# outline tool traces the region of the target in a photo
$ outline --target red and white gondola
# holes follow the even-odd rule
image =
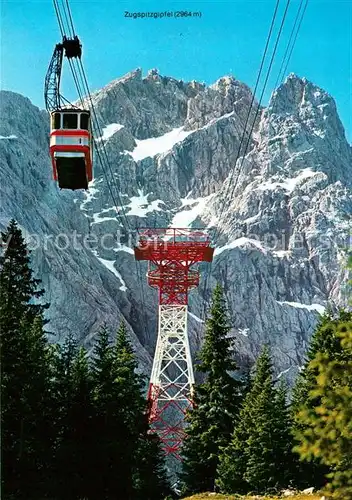
[[[64,55],[67,59],[80,59],[82,54],[82,46],[76,34],[73,38],[63,37],[62,43],[56,44],[45,79],[44,97],[47,110],[50,114],[50,153],[53,171],[53,178],[57,181],[60,188],[73,190],[80,189],[88,189],[88,183],[92,180],[93,174],[92,164],[93,156],[93,141],[90,111],[71,105],[67,106],[68,101],[60,94],[60,87],[63,59]]]
[[[92,151],[93,145],[91,129],[90,111],[76,108],[64,108],[51,112],[50,153],[53,169],[53,176],[54,180],[58,181],[59,187],[65,189],[88,189],[88,184],[92,179]]]

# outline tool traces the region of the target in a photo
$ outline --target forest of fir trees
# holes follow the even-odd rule
[[[1,401],[1,475],[2,497],[11,500],[169,500],[178,496],[170,487],[159,439],[149,429],[145,397],[146,378],[137,373],[138,364],[124,322],[120,326],[116,335],[105,326],[98,332],[91,357],[78,343],[74,334],[69,335],[63,345],[50,344],[47,339],[48,323],[44,315],[50,304],[42,304],[44,291],[30,269],[30,254],[16,222],[12,220],[1,238],[6,243],[0,262]],[[303,366],[292,390],[276,378],[269,346],[264,345],[254,366],[244,374],[235,363],[236,338],[230,337],[230,316],[222,288],[216,285],[207,317],[203,346],[197,356],[196,368],[201,382],[196,384],[193,409],[187,415],[186,437],[182,451],[182,467],[178,487],[181,497],[200,492],[271,494],[289,488],[300,490],[307,487],[319,488],[329,499],[352,500],[352,310],[328,311],[319,319]]]

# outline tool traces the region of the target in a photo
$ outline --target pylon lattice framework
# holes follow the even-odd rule
[[[152,429],[160,436],[165,454],[172,454],[179,459],[179,451],[184,435],[184,417],[186,412],[192,405],[192,394],[194,383],[194,377],[187,328],[188,302],[188,292],[199,285],[199,272],[190,269],[194,264],[204,261],[208,262],[212,261],[214,249],[210,247],[210,240],[206,233],[200,230],[167,228],[169,229],[147,229],[140,232],[139,246],[135,248],[135,259],[148,261],[148,284],[159,289],[159,305],[158,334],[148,394],[149,408],[149,419]]]

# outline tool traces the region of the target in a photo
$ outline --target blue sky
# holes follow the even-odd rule
[[[231,74],[253,88],[274,6],[276,0],[186,1],[162,1],[70,0],[71,8],[76,31],[83,43],[83,61],[91,90],[95,90],[133,69],[140,66],[145,74],[149,68],[158,68],[161,74],[185,80],[198,80],[210,84],[223,75]],[[348,139],[352,141],[352,0],[310,0],[287,73],[292,72],[304,76],[329,92],[335,99]],[[19,92],[29,97],[34,104],[43,108],[43,82],[55,43],[60,42],[60,34],[51,0],[2,0],[0,10],[1,33],[0,44],[0,64],[1,88]],[[267,102],[273,89],[294,18],[300,0],[291,0],[287,21],[265,98]],[[201,17],[189,18],[135,19],[125,17],[124,12],[159,12],[180,10],[203,13]],[[65,66],[63,77],[63,93],[70,99],[76,99],[69,69]],[[281,13],[285,4],[282,0],[280,9]]]

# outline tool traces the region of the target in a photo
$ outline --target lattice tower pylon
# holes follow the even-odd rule
[[[148,394],[149,410],[149,420],[152,428],[160,437],[165,453],[180,459],[179,451],[184,437],[184,418],[187,411],[192,405],[192,394],[194,383],[194,377],[187,328],[188,306],[188,291],[199,284],[199,272],[190,269],[193,265],[202,261],[211,262],[214,250],[210,245],[210,241],[205,232],[197,230],[177,229],[167,229],[150,229],[140,232],[139,246],[135,248],[135,259],[149,261],[148,280],[150,286],[159,288],[159,303],[158,334]]]

